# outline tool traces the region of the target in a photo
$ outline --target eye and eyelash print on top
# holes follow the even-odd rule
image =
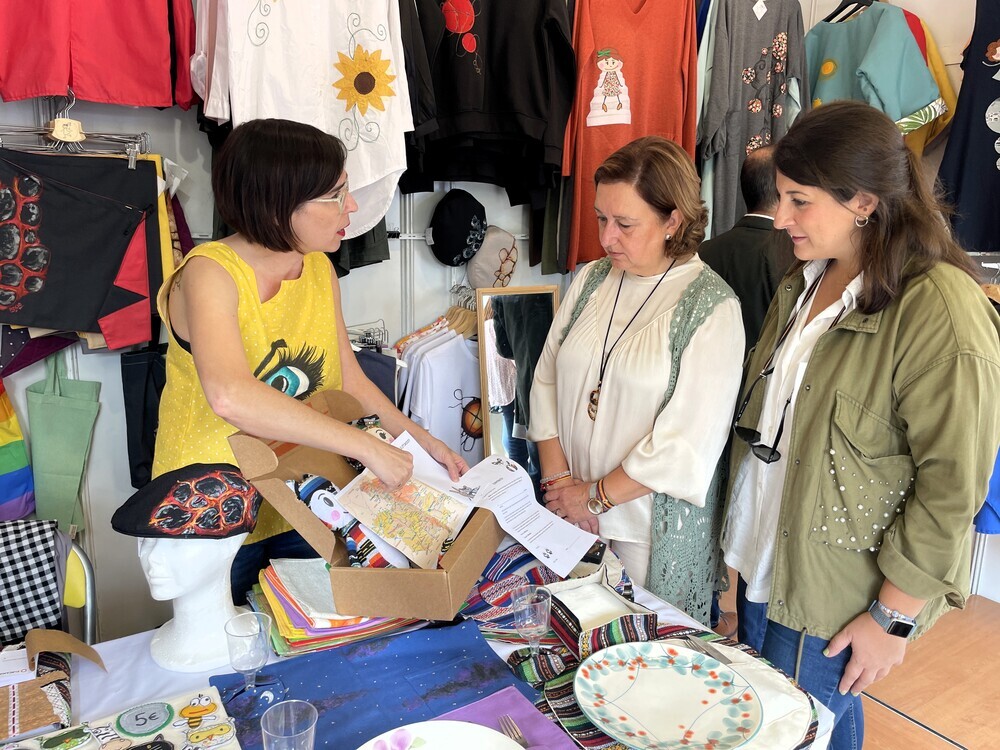
[[[271,350],[254,372],[254,376],[283,393],[298,399],[303,400],[322,389],[325,379],[323,372],[326,355],[324,350],[312,345],[304,344],[297,350],[292,350],[283,339],[278,339],[271,343]]]

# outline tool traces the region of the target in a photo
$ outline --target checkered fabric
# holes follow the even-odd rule
[[[52,628],[58,626],[61,616],[61,605],[56,573],[55,535],[58,526],[55,521],[18,520],[0,523],[0,646],[22,641],[27,631],[33,628]]]

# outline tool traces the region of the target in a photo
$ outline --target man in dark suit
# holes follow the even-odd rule
[[[773,224],[778,198],[775,182],[773,158],[774,145],[770,145],[753,151],[746,159],[741,170],[741,190],[749,211],[732,229],[702,243],[699,250],[700,257],[732,287],[741,301],[747,350],[756,343],[765,315],[778,284],[794,258],[790,237],[783,231],[775,231]]]
[[[753,151],[746,159],[741,170],[741,191],[749,212],[730,230],[702,243],[699,249],[699,256],[730,285],[740,299],[746,338],[746,351],[756,344],[764,318],[778,284],[794,258],[791,239],[786,232],[774,230],[774,215],[778,202],[773,160],[773,144]],[[718,591],[713,599],[712,618],[713,630],[730,638],[737,630],[737,613],[721,610]]]

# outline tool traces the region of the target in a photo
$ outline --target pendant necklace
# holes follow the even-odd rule
[[[602,348],[602,356],[597,387],[590,392],[587,413],[592,421],[596,421],[600,395],[604,376],[611,354],[639,313],[652,296],[667,274],[673,267],[678,259],[674,258],[671,263],[621,332],[608,350],[607,344],[625,275],[623,271],[619,284]]]

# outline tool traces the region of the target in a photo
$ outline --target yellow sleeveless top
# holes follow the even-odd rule
[[[265,302],[260,301],[254,270],[224,243],[212,242],[197,246],[163,284],[158,293],[157,306],[161,319],[167,323],[169,343],[166,359],[166,383],[161,398],[152,473],[153,477],[193,463],[236,463],[227,438],[238,430],[212,412],[199,380],[187,342],[180,342],[169,323],[168,300],[170,285],[192,257],[207,257],[219,264],[234,280],[238,293],[238,320],[248,362],[256,378],[295,398],[304,399],[319,390],[342,388],[342,379],[333,294],[331,264],[323,252],[306,253],[300,278],[283,281],[277,295]],[[269,504],[263,503],[256,528],[247,541],[255,542],[291,528]]]

